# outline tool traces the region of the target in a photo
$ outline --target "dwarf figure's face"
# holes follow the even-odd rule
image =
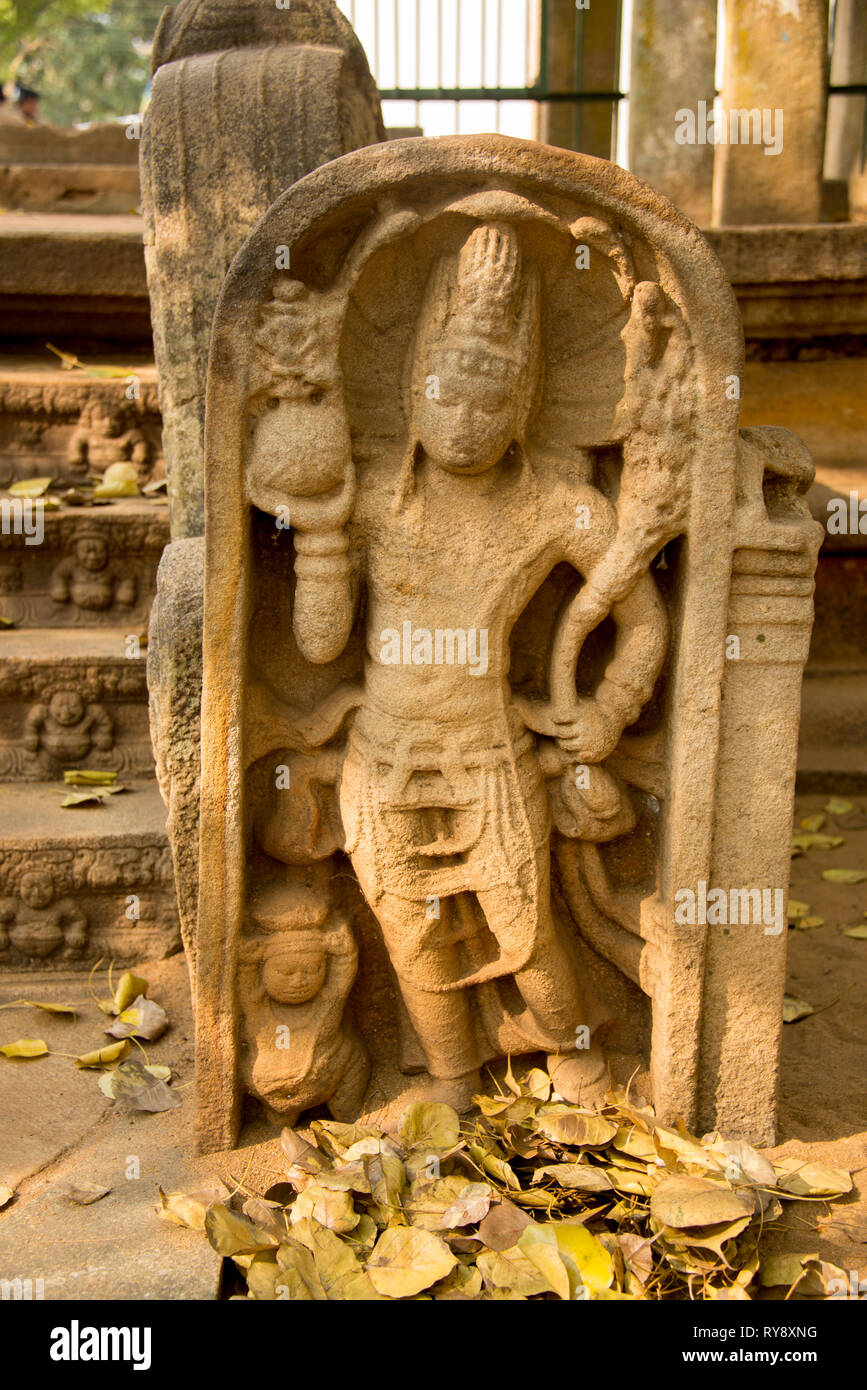
[[[486,345],[459,346],[445,341],[431,356],[427,387],[424,398],[418,401],[416,415],[417,437],[425,452],[440,468],[454,474],[475,475],[488,471],[500,461],[516,438],[519,426],[521,368],[514,360]]]
[[[100,537],[84,537],[78,540],[76,548],[76,557],[80,564],[90,572],[97,572],[104,568],[108,559],[108,554],[105,542]]]
[[[266,993],[275,1001],[287,1004],[299,1004],[306,1003],[317,995],[325,981],[328,963],[326,951],[311,944],[293,945],[282,940],[272,945],[263,964],[263,983]]]
[[[79,694],[75,691],[61,690],[54,694],[49,705],[49,711],[52,718],[60,725],[64,727],[71,727],[79,723],[84,715],[84,704]]]
[[[54,886],[51,876],[47,873],[38,871],[23,874],[20,885],[20,896],[27,906],[33,909],[43,909],[49,906],[53,900],[54,894]]]

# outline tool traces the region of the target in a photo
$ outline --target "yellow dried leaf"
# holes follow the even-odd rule
[[[38,477],[19,480],[8,487],[9,496],[31,499],[39,498],[44,494],[53,481],[52,477]]]
[[[314,1181],[298,1194],[290,1210],[290,1220],[293,1225],[304,1219],[311,1218],[328,1229],[341,1234],[349,1232],[357,1226],[360,1218],[355,1210],[350,1192],[329,1190]]]
[[[132,1004],[139,995],[146,996],[149,987],[147,981],[134,975],[130,972],[125,972],[118,984],[114,998],[114,1011],[119,1015]]]
[[[536,1128],[547,1137],[560,1143],[575,1147],[602,1148],[611,1142],[617,1133],[617,1125],[597,1115],[581,1113],[574,1108],[564,1104],[542,1106],[536,1117]]]
[[[16,1059],[32,1058],[48,1054],[49,1050],[44,1040],[23,1038],[14,1042],[0,1046],[0,1053],[9,1058]]]
[[[846,815],[854,809],[852,802],[843,798],[832,797],[824,807],[826,812],[835,816]]]
[[[844,928],[842,934],[848,937],[861,940],[867,939],[867,923],[859,923],[850,927]]]
[[[233,1211],[224,1204],[218,1203],[208,1208],[205,1215],[204,1228],[210,1244],[222,1256],[232,1256],[242,1253],[250,1254],[274,1248],[279,1244],[276,1237],[262,1230],[247,1218]]]
[[[814,1012],[813,1006],[806,1001],[794,995],[785,994],[783,1004],[783,1023],[792,1023],[810,1015]]]
[[[130,1050],[130,1043],[127,1038],[82,1055],[75,1059],[75,1065],[80,1068],[98,1067],[124,1058]]]
[[[677,1175],[664,1178],[654,1189],[650,1204],[651,1216],[659,1223],[680,1230],[695,1227],[718,1225],[734,1221],[745,1215],[750,1216],[756,1211],[753,1198],[740,1191],[733,1191],[722,1184],[703,1178]]]
[[[574,1265],[578,1273],[580,1285],[584,1287],[592,1299],[599,1296],[614,1282],[614,1267],[612,1257],[601,1241],[582,1225],[565,1222],[552,1225],[560,1253],[568,1267],[570,1261]],[[577,1292],[573,1287],[572,1296]]]
[[[778,1178],[777,1185],[780,1192],[805,1197],[833,1197],[845,1195],[852,1190],[852,1179],[847,1170],[834,1168],[827,1165],[794,1158],[783,1158],[775,1161],[774,1166]]]
[[[792,843],[794,848],[806,851],[812,849],[826,850],[841,847],[845,842],[844,837],[821,834],[800,834],[793,836]]]
[[[853,885],[867,881],[867,870],[845,868],[833,868],[822,871],[822,877],[825,881],[842,884]]]
[[[552,1291],[563,1300],[569,1300],[572,1295],[569,1272],[560,1252],[556,1235],[553,1227],[533,1224],[527,1227],[519,1239],[518,1246],[545,1280]]]
[[[826,818],[824,814],[819,813],[803,818],[800,822],[800,829],[807,832],[814,833],[820,831],[824,825]]]
[[[460,1134],[460,1122],[457,1114],[451,1106],[437,1102],[416,1102],[409,1105],[401,1115],[398,1132],[401,1143],[407,1148],[424,1147],[436,1149],[448,1149],[457,1144]]]
[[[486,1250],[477,1257],[477,1267],[489,1289],[493,1291],[504,1291],[524,1297],[530,1297],[551,1292],[549,1283],[520,1247],[517,1245],[501,1251]]]
[[[787,907],[787,912],[788,920],[793,921],[810,913],[810,907],[809,903],[794,899],[789,899]]]
[[[367,1274],[378,1292],[390,1298],[405,1298],[421,1292],[446,1276],[459,1261],[442,1239],[435,1234],[416,1227],[391,1227],[383,1232],[367,1262]]]
[[[105,771],[71,769],[64,771],[64,784],[78,786],[113,786],[117,780],[117,772]]]
[[[825,919],[818,916],[806,916],[795,921],[794,926],[798,930],[809,930],[818,928],[825,925]]]

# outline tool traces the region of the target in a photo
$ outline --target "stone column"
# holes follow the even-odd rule
[[[573,4],[548,4],[546,22],[542,35],[542,69],[548,89],[552,91],[568,91],[577,87],[578,67],[578,13]],[[573,104],[569,102],[540,103],[537,122],[538,138],[542,143],[570,149],[574,148],[575,113]]]
[[[550,13],[546,30],[542,35],[547,57],[547,83],[550,90],[616,90],[618,81],[619,37],[619,5],[591,5],[583,10],[567,3],[549,6]],[[542,142],[609,159],[613,153],[614,103],[594,101],[580,103],[577,110],[572,102],[539,103],[536,137]]]
[[[863,191],[860,199],[852,199],[853,184],[864,183],[865,167],[863,154],[865,117],[867,113],[867,96],[839,96],[829,97],[824,173],[827,179],[837,181],[850,188],[850,217],[853,203],[864,200]],[[831,83],[837,85],[863,83],[867,78],[867,0],[838,0],[836,12],[833,55],[831,67]]]
[[[701,101],[709,112],[713,106],[717,0],[634,0],[629,101],[629,169],[663,193],[701,226],[710,220],[714,146],[701,142],[677,143],[678,112],[693,111],[698,122]]]
[[[714,225],[786,223],[813,223],[822,220],[822,167],[825,138],[827,46],[827,1],[817,0],[728,0],[724,76],[714,174],[713,215]]]

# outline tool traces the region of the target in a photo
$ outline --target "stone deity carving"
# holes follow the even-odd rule
[[[278,201],[241,250],[225,285],[212,342],[206,429],[207,508],[197,1000],[200,1131],[205,1146],[232,1142],[246,1093],[289,1118],[324,1101],[341,1119],[416,1095],[468,1108],[482,1067],[504,1057],[539,1058],[562,1097],[588,1103],[639,1068],[660,1114],[760,1137],[772,1133],[784,947],[755,923],[734,940],[675,917],[676,894],[701,880],[785,886],[797,726],[797,693],[811,619],[811,580],[819,538],[803,499],[812,469],[801,445],[781,431],[737,431],[737,401],[726,385],[742,368],[742,340],[733,299],[709,247],[664,200],[614,166],[491,136],[365,149],[318,170]],[[744,834],[742,776],[772,748],[778,783],[771,812]],[[736,1041],[746,1010],[765,1047],[747,1057]],[[726,638],[738,631],[744,659],[728,663]],[[274,269],[277,246],[291,247],[291,269]],[[766,725],[769,703],[786,731]]]

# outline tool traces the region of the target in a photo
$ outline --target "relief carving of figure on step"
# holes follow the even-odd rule
[[[114,728],[111,718],[99,703],[88,703],[76,688],[62,686],[47,694],[48,698],[33,707],[27,715],[24,737],[25,749],[47,763],[55,770],[73,767],[87,759],[92,752],[109,752],[114,745]]]
[[[65,957],[75,958],[81,955],[87,942],[87,917],[70,898],[57,899],[55,882],[51,873],[45,870],[23,872],[18,887],[18,897],[0,899],[0,960],[12,960],[21,956],[32,961],[39,961],[55,953],[63,946]]]
[[[559,1095],[589,1101],[610,1084],[606,1059],[591,1033],[606,1017],[586,986],[566,927],[552,907],[551,832],[595,843],[614,839],[634,828],[639,815],[625,783],[605,763],[652,696],[667,650],[669,624],[649,564],[682,523],[689,398],[678,390],[686,356],[683,325],[657,283],[636,282],[625,245],[604,221],[584,217],[571,229],[575,240],[591,244],[631,302],[621,315],[625,385],[619,405],[624,464],[616,503],[600,489],[593,452],[530,441],[544,379],[542,284],[538,259],[523,250],[520,226],[502,219],[480,219],[430,269],[408,358],[408,432],[396,469],[356,464],[336,351],[328,350],[335,302],[279,277],[260,319],[259,364],[265,379],[247,471],[248,498],[259,510],[289,519],[295,542],[293,632],[300,654],[314,666],[338,661],[363,613],[364,680],[347,688],[332,729],[349,726],[335,785],[347,855],[384,940],[400,994],[404,1071],[420,1073],[408,1095],[444,1100],[464,1111],[480,1084],[479,1067],[496,1057],[544,1052]],[[559,565],[571,568],[572,582],[550,637],[546,690],[532,699],[509,684],[513,634],[522,615]],[[617,633],[601,679],[579,695],[575,671],[586,639],[608,617]],[[276,859],[300,808],[275,792],[257,821],[261,846]],[[250,1076],[254,1092],[284,1089],[297,1111],[305,1094],[271,1045]]]
[[[72,542],[71,551],[55,569],[51,577],[50,590],[52,600],[59,605],[70,603],[87,612],[103,612],[115,604],[126,609],[136,603],[138,588],[136,577],[111,558],[107,539],[100,530],[80,530]]]
[[[151,464],[151,448],[144,432],[130,420],[130,410],[123,404],[100,397],[93,397],[84,407],[69,444],[67,462],[73,475],[102,474],[110,465],[121,462],[131,462],[137,467],[140,483],[148,480]]]

